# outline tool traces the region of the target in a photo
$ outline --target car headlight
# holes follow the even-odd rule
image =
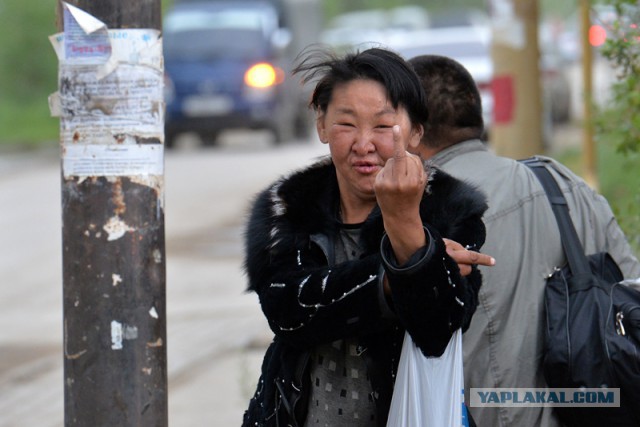
[[[245,73],[244,77],[245,87],[243,93],[244,98],[251,102],[259,103],[272,101],[276,95],[276,86],[280,84],[284,81],[284,73],[281,68],[275,67],[268,63],[258,63],[249,68]]]
[[[284,72],[280,69],[268,63],[258,63],[249,68],[246,72],[244,77],[244,81],[247,86],[257,88],[267,88],[282,83],[284,76]]]

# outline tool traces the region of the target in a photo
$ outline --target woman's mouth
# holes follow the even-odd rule
[[[377,164],[372,162],[358,161],[360,162],[354,162],[353,167],[358,173],[365,174],[371,174],[376,172],[380,169],[379,168]]]

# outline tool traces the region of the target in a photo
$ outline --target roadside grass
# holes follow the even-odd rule
[[[597,145],[597,154],[598,190],[608,201],[622,229],[625,233],[637,257],[640,257],[640,153],[634,153],[624,154],[617,152],[615,147],[601,140]],[[582,152],[580,148],[570,148],[554,155],[557,159],[566,165],[579,175],[583,176],[584,167],[582,157]]]
[[[46,146],[59,139],[59,119],[50,116],[49,109],[46,97],[37,101],[33,101],[22,104],[10,103],[0,99],[0,145],[6,147],[8,146],[22,149],[27,148],[36,148]]]
[[[50,117],[47,99],[48,95],[56,90],[57,70],[57,59],[47,36],[56,32],[56,3],[31,0],[1,0],[0,5],[0,26],[5,36],[0,38],[0,145],[40,145],[58,139],[58,120]]]
[[[57,91],[57,73],[58,61],[49,40],[49,36],[57,33],[57,2],[32,0],[0,0],[0,24],[4,37],[0,37],[0,148],[14,148],[18,149],[45,146],[59,139],[59,119],[50,117],[47,98],[53,92]],[[163,11],[170,7],[174,0],[161,0]]]

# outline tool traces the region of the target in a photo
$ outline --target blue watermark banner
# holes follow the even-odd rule
[[[471,388],[469,399],[470,407],[620,407],[620,388]]]

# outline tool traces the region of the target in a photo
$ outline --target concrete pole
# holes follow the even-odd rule
[[[92,55],[108,52],[109,43],[148,43],[158,45],[161,16],[160,0],[68,0],[68,4],[86,12],[106,24],[111,36],[83,39],[88,33],[78,31],[77,21],[68,20],[70,7],[58,4],[58,25],[64,37],[66,57],[60,63],[59,83],[62,159],[62,213],[64,357],[64,426],[167,427],[166,296],[165,288],[166,272],[164,220],[163,148],[162,57],[156,59],[157,67],[139,64],[145,50],[132,49],[107,68],[107,64],[80,63]],[[133,38],[141,33],[134,30],[149,29],[138,41]],[[76,36],[81,38],[67,47]]]
[[[492,56],[494,63],[494,79],[492,86],[494,97],[493,122],[489,132],[489,143],[499,155],[519,159],[543,152],[542,106],[541,86],[539,66],[538,29],[538,0],[491,0],[490,4],[493,32]]]

